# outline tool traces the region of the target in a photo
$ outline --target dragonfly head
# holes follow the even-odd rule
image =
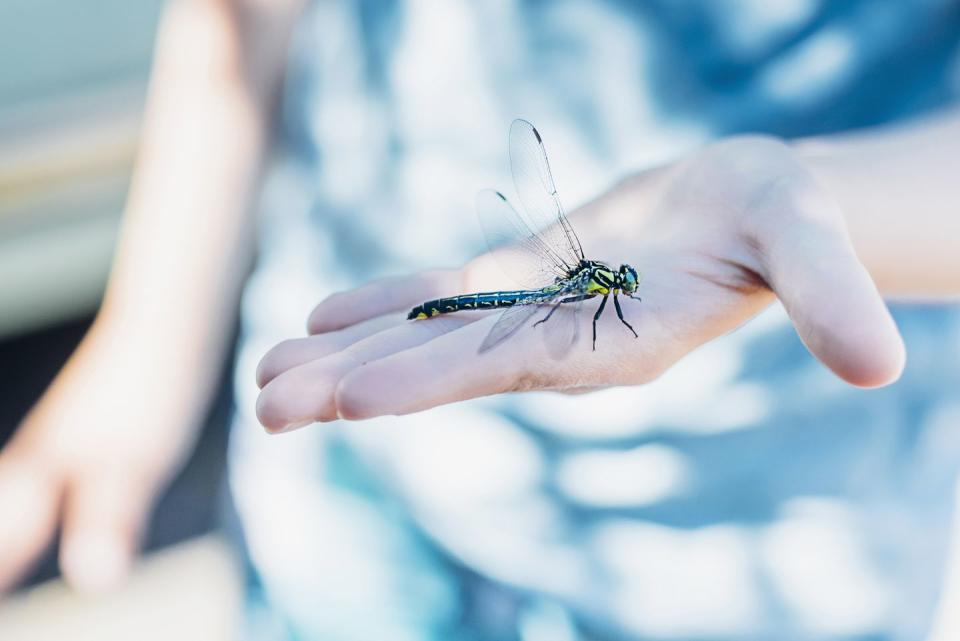
[[[626,264],[621,264],[618,274],[619,286],[624,293],[629,295],[635,292],[639,284],[641,278],[636,269],[631,266]]]

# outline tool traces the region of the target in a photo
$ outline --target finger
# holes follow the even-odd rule
[[[348,372],[370,362],[430,341],[438,336],[476,322],[479,317],[468,313],[435,318],[425,321],[409,321],[361,340],[344,350],[290,369],[277,376],[264,387],[258,398],[256,411],[259,421],[271,432],[287,431],[316,421],[330,421],[339,418],[334,397],[339,380]]]
[[[406,310],[421,302],[443,296],[461,293],[462,276],[458,270],[438,270],[410,276],[379,280],[350,291],[333,294],[319,304],[311,313],[308,320],[308,333],[316,334],[338,330],[374,317],[397,311]]]
[[[42,465],[33,460],[25,460],[6,451],[0,458],[0,592],[10,589],[46,548],[52,537],[56,526],[62,487],[60,481],[45,472]]]
[[[292,368],[337,352],[369,336],[406,322],[406,311],[376,317],[350,326],[343,329],[310,336],[283,341],[267,352],[258,365],[256,379],[258,386],[262,388],[277,376]]]
[[[896,326],[867,270],[859,261],[843,226],[813,220],[796,225],[784,237],[770,247],[765,258],[768,280],[782,302],[804,343],[815,356],[841,378],[856,386],[875,387],[891,383],[899,377],[905,363],[905,348]]]
[[[80,476],[66,497],[63,537],[60,555],[60,566],[66,580],[76,589],[87,592],[104,592],[120,585],[129,572],[153,493],[149,483],[111,473]]]
[[[548,390],[577,391],[604,385],[638,384],[650,381],[686,351],[654,315],[644,314],[631,320],[639,339],[626,332],[615,314],[606,314],[597,322],[598,332],[607,338],[594,351],[591,339],[592,314],[580,314],[577,320],[580,324],[579,338],[561,360],[556,359],[551,350],[549,327],[524,326],[506,343],[479,354],[479,348],[500,316],[495,313],[479,321],[439,336],[433,340],[352,369],[340,379],[335,392],[336,413],[342,418],[356,420],[385,415],[400,415],[421,411],[445,404],[509,391]],[[567,309],[557,313],[572,313]]]
[[[383,415],[396,415],[416,412],[443,404],[513,390],[552,387],[549,374],[538,372],[537,363],[552,363],[538,337],[532,341],[514,336],[511,349],[493,349],[478,355],[478,349],[498,317],[493,316],[445,334],[414,348],[401,351],[351,370],[341,378],[335,391],[336,412],[340,417],[353,420]],[[538,349],[529,349],[531,344],[537,345]]]

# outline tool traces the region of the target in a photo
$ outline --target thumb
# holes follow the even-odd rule
[[[148,483],[112,472],[80,476],[68,492],[64,516],[60,563],[62,573],[69,584],[80,591],[101,592],[113,589],[123,582],[129,572],[152,497],[152,491]]]
[[[866,268],[858,259],[837,205],[827,195],[818,193],[809,198],[792,199],[794,222],[777,234],[776,241],[765,247],[763,260],[768,282],[781,300],[799,335],[811,353],[845,381],[861,387],[877,387],[894,382],[901,374],[905,361],[905,348],[897,328]]]

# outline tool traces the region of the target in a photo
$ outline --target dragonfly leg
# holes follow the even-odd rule
[[[618,298],[619,297],[614,293],[614,302],[617,315],[621,322],[628,327],[637,339],[638,335],[630,323],[625,320]]]
[[[604,295],[600,304],[593,318],[593,349],[595,352],[596,338],[596,324],[602,313],[606,304],[609,295]]]
[[[550,310],[545,317],[539,320],[533,324],[533,328],[543,323],[547,322],[550,318],[560,306],[563,301],[559,301],[552,305]]]
[[[561,304],[570,303],[586,300],[595,296],[592,294],[585,294],[583,295],[573,296],[562,299],[552,305],[551,309],[544,318],[534,323],[534,327],[549,320],[555,311],[559,308]]]

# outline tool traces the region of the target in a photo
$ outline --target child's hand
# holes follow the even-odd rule
[[[0,453],[0,593],[14,586],[55,536],[60,539],[60,570],[74,589],[97,591],[116,588],[129,570],[153,503],[188,453],[195,431],[184,407],[196,382],[179,372],[180,379],[172,382],[148,355],[151,347],[131,341],[125,332],[100,319]]]
[[[674,166],[632,178],[570,216],[589,259],[631,264],[644,274],[638,293],[643,302],[623,299],[625,316],[640,336],[637,340],[609,311],[599,321],[596,351],[591,351],[590,324],[598,299],[586,303],[580,315],[580,339],[564,360],[551,359],[541,327],[525,327],[494,349],[478,355],[478,348],[500,313],[460,312],[420,321],[405,320],[410,307],[430,298],[500,288],[503,284],[489,256],[481,256],[459,271],[432,272],[370,284],[353,291],[337,294],[318,304],[308,322],[310,337],[287,340],[271,350],[260,363],[257,382],[263,387],[257,409],[260,420],[271,431],[337,418],[358,419],[419,411],[446,403],[508,391],[544,389],[572,391],[649,382],[694,348],[739,326],[779,297],[810,352],[844,380],[866,388],[887,384],[899,377],[905,358],[902,340],[870,276],[855,255],[840,208],[809,173],[787,145],[764,137],[741,137],[715,144]]]

